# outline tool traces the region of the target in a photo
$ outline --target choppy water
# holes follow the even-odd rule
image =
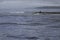
[[[31,16],[26,15],[20,16],[22,15],[18,16],[0,16],[0,40],[60,40],[60,14],[58,15],[56,14],[55,16],[54,14],[46,15],[40,14],[42,15],[29,15]]]

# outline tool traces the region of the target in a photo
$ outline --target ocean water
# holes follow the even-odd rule
[[[26,16],[28,15],[20,16],[1,16],[0,19],[0,40],[59,40],[60,38],[60,17],[59,19],[60,15],[51,15],[53,14],[49,15],[44,15],[40,14],[42,15],[34,15]]]
[[[0,15],[0,40],[60,40],[60,14],[49,14],[47,15],[48,14],[43,15],[45,14],[35,15],[31,13],[33,15],[29,15],[31,14],[28,12],[26,12],[25,15]],[[28,15],[27,16],[28,13],[30,14]],[[4,13],[3,12],[3,14],[4,14]]]

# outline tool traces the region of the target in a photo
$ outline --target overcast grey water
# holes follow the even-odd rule
[[[53,14],[45,15],[42,14],[38,15],[33,15],[27,16],[29,15],[25,15],[15,16],[17,15],[13,16],[0,16],[0,40],[60,40],[60,14]]]

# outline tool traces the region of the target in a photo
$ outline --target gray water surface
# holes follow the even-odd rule
[[[46,15],[40,14],[42,15],[33,15],[27,16],[29,15],[20,16],[22,15],[18,16],[0,16],[0,40],[60,40],[60,14],[53,15],[55,14]]]

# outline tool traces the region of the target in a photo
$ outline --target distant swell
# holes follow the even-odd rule
[[[0,23],[0,25],[25,25],[34,26],[45,25],[47,24],[37,23],[24,23],[26,24],[22,23]]]
[[[17,25],[27,25],[27,24],[15,23],[0,23],[0,25],[9,25],[7,24],[14,25],[14,24]]]
[[[46,27],[53,28],[60,28],[60,25],[56,26],[48,26]]]

